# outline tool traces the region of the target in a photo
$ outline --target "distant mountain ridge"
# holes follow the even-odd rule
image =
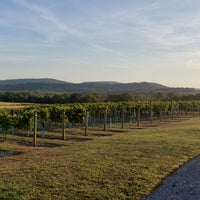
[[[44,78],[39,79],[35,78],[37,79],[29,78],[31,79],[25,78],[23,79],[14,79],[0,80],[0,85],[11,85],[20,84],[35,83],[41,83],[46,84],[44,83],[48,84],[51,83],[49,84],[58,83],[66,83],[68,82],[57,80],[58,79]]]
[[[173,88],[165,86],[160,84],[147,82],[140,82],[124,83],[109,81],[89,82],[77,83],[73,83],[47,78],[43,78],[41,79],[16,79],[0,80],[0,91],[39,91],[37,90],[44,91],[48,91],[55,92],[53,91],[62,92],[77,93],[94,92],[117,93],[124,93],[128,92],[139,93],[146,93],[155,91],[172,92],[180,92],[191,93],[195,92],[195,88]]]

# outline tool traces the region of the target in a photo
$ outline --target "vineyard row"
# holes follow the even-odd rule
[[[44,132],[44,130],[53,131],[60,129],[63,134],[63,136],[66,128],[70,128],[74,126],[84,126],[85,130],[85,135],[87,134],[87,130],[89,126],[95,126],[102,125],[105,131],[108,125],[111,129],[115,124],[120,124],[120,128],[124,128],[124,125],[128,123],[130,125],[137,124],[135,125],[140,126],[140,122],[145,120],[153,124],[153,120],[159,120],[161,121],[168,118],[173,118],[200,114],[200,101],[164,101],[166,102],[158,101],[139,101],[137,102],[106,103],[95,103],[77,104],[57,105],[35,106],[17,109],[2,109],[0,112],[0,129],[1,133],[6,134],[10,132],[13,134],[17,131],[20,132],[26,131],[30,132],[36,129],[35,132],[39,129]],[[37,122],[35,121],[37,118]],[[62,137],[64,140],[64,136]]]

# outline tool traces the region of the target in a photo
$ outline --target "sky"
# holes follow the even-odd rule
[[[79,0],[0,0],[0,79],[35,78],[52,78],[75,83],[94,81],[140,82],[145,81],[159,83],[167,86],[178,87],[189,87],[200,88],[200,1],[194,0]]]

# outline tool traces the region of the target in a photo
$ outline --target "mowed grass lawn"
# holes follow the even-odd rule
[[[8,136],[5,142],[1,137],[0,146],[0,200],[31,200],[35,199],[48,200],[52,199],[56,200],[101,199],[139,199],[144,195],[149,193],[161,180],[190,159],[200,154],[200,118],[193,118],[179,121],[173,121],[153,127],[147,127],[139,129],[134,128],[121,132],[109,132],[108,136],[103,132],[93,130],[89,132],[90,136],[83,136],[81,140],[66,139],[66,141],[45,139],[39,139],[40,146],[34,148],[30,145],[26,145],[26,140],[30,142],[30,138],[19,138],[19,136]],[[45,147],[45,143],[52,144]],[[23,140],[22,143],[17,141]]]

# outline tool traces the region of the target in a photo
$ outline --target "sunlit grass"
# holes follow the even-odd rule
[[[167,123],[154,127],[150,127],[142,129],[135,129],[123,131],[118,130],[106,132],[90,129],[89,136],[83,136],[83,130],[79,130],[78,135],[74,132],[68,135],[66,141],[58,139],[38,138],[38,147],[35,148],[31,146],[32,138],[17,136],[8,136],[6,141],[0,140],[0,151],[18,152],[14,155],[4,156],[0,157],[0,199],[4,200],[13,199],[40,199],[44,200],[55,199],[103,199],[140,199],[143,195],[147,194],[166,176],[185,162],[192,158],[200,153],[200,127],[199,118],[193,118],[193,119]]]
[[[36,105],[37,104],[29,103],[23,103],[9,102],[0,102],[0,106],[1,110],[3,108],[10,108],[8,109],[17,108],[22,108],[28,106]]]

